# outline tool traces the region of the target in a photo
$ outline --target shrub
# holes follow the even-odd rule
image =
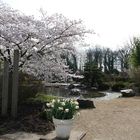
[[[34,76],[27,74],[28,73],[19,72],[19,84],[22,85],[35,84],[41,84],[41,81],[39,80]]]
[[[103,83],[98,86],[98,90],[102,91],[103,90],[109,90],[110,87],[109,84]]]
[[[20,85],[19,88],[19,100],[20,102],[24,101],[29,98],[34,97],[35,97],[35,96],[37,93],[39,89],[39,86],[35,85]]]
[[[123,89],[124,87],[125,89],[125,84],[120,82],[121,83],[117,83],[112,86],[112,91],[117,91],[117,92]]]
[[[41,81],[37,80],[37,78],[31,75],[29,75],[25,73],[19,72],[19,102],[22,102],[29,98],[33,98],[32,97],[34,98],[37,93],[43,88],[43,83],[42,85]],[[10,90],[11,92],[11,88],[10,86]],[[13,77],[9,78],[11,79]],[[9,75],[11,76],[11,74]]]
[[[26,102],[22,102],[24,106],[27,105],[29,110],[30,108],[32,112],[34,109],[34,107],[37,111],[38,109],[40,113],[40,117],[43,119],[47,120],[52,121],[52,118],[51,111],[47,108],[46,103],[48,103],[55,99],[59,98],[58,97],[44,94],[45,93],[39,93],[35,95],[35,97],[30,98],[26,100],[24,101]],[[48,109],[45,109],[46,108]]]
[[[48,120],[52,122],[52,113],[48,108],[47,110],[45,109],[40,113],[40,117],[43,119]]]

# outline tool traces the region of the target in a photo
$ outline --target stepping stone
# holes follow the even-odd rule
[[[35,133],[19,132],[18,132],[11,134],[7,134],[0,136],[0,140],[61,140],[57,138],[56,139],[56,135],[55,131],[52,131],[52,132],[46,135],[39,135]],[[80,131],[76,131],[72,130],[71,133],[70,138],[66,140],[82,140],[83,138],[86,134],[86,132]]]
[[[70,138],[69,139],[65,139],[66,140],[82,140],[86,134],[86,132],[80,131],[76,131],[72,130],[70,136]],[[45,136],[40,138],[39,140],[60,140],[62,139],[56,138],[56,134],[54,130],[53,132],[50,133]],[[63,139],[63,140],[64,140],[64,139]]]

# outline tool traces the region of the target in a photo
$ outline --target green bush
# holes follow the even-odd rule
[[[29,98],[34,97],[36,97],[34,96],[38,93],[39,89],[39,85],[20,85],[19,88],[19,100],[20,102],[24,101]]]
[[[118,76],[116,78],[115,76],[115,81],[126,82],[130,79],[128,77]]]
[[[105,90],[109,90],[110,87],[109,84],[103,83],[99,85],[98,90],[102,91]]]
[[[46,103],[48,103],[52,102],[52,100],[56,99],[54,100],[58,99],[58,97],[50,95],[46,95],[45,93],[38,93],[35,98],[30,98],[28,101],[35,103],[40,102],[44,104],[45,102],[45,107],[44,105],[45,109],[44,108],[40,114],[40,117],[43,119],[47,120],[52,121],[52,112],[46,105]]]
[[[22,85],[26,85],[30,84],[28,85],[33,84],[41,84],[41,81],[39,80],[34,76],[27,74],[28,73],[19,72],[19,84]]]
[[[52,122],[52,113],[49,109],[45,110],[47,109],[43,110],[40,114],[40,117],[43,119],[48,120]]]
[[[112,86],[112,91],[117,91],[118,92],[124,88],[125,88],[125,84],[120,82],[121,83],[117,83]]]
[[[31,75],[21,72],[19,72],[19,102],[25,101],[26,99],[34,97],[32,98],[34,98],[37,93],[41,90],[42,90],[43,86],[44,85],[40,82],[42,81],[37,80],[37,78]]]

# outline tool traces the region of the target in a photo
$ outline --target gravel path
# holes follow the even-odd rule
[[[83,140],[140,140],[140,97],[135,97],[133,98],[123,98],[115,99],[107,101],[95,101],[95,103],[96,109],[92,109],[82,110],[80,116],[76,118],[74,128],[72,129],[77,130],[82,130],[88,132]]]

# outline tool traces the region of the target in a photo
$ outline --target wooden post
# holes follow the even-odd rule
[[[1,110],[2,116],[3,116],[7,115],[8,103],[8,91],[9,77],[9,64],[7,60],[4,61],[3,77],[2,94],[2,112]]]
[[[11,113],[12,117],[15,117],[13,118],[17,117],[17,111],[18,97],[18,69],[19,65],[18,67],[19,61],[19,51],[18,50],[14,50],[14,54],[13,67],[13,74],[12,79],[13,77],[12,84],[12,102]]]

